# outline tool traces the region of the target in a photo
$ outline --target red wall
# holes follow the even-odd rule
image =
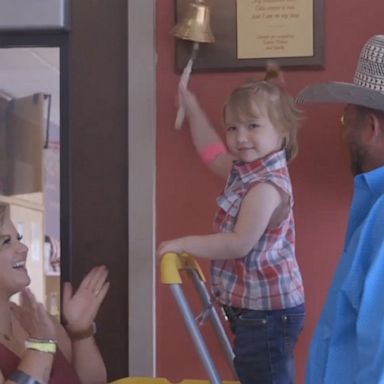
[[[348,162],[341,146],[338,128],[342,105],[318,105],[305,107],[306,120],[299,137],[300,153],[290,167],[296,200],[295,211],[297,230],[297,256],[302,269],[306,291],[307,313],[305,328],[300,338],[297,350],[297,383],[303,383],[308,346],[342,247],[352,188],[352,178],[349,173]],[[157,242],[184,235],[208,233],[211,229],[212,216],[215,210],[215,199],[223,185],[223,181],[209,173],[198,158],[191,143],[187,127],[180,131],[175,131],[173,127],[175,116],[175,97],[179,76],[174,69],[174,39],[169,32],[174,24],[174,1],[158,0],[157,9],[158,94],[157,109]],[[371,0],[367,2],[359,0],[324,0],[325,12],[325,68],[321,70],[285,70],[285,77],[289,89],[294,95],[309,83],[334,80],[351,82],[361,45],[372,35],[384,33],[382,17],[384,13],[384,4],[382,0]],[[207,378],[184,325],[169,288],[157,283],[157,376],[163,376],[173,381],[178,381],[187,378]],[[261,73],[246,71],[241,72],[193,73],[189,86],[199,97],[213,123],[219,128],[222,105],[226,96],[233,87]],[[220,349],[216,344],[210,328],[203,330],[224,378],[231,378]],[[195,298],[195,292],[187,286],[187,296]],[[203,264],[205,270],[208,275],[207,264]]]

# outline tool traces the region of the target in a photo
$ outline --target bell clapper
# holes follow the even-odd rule
[[[172,32],[175,37],[193,42],[191,56],[185,68],[184,69],[180,79],[179,86],[187,87],[191,72],[194,60],[196,58],[199,47],[199,43],[213,43],[215,40],[210,27],[210,8],[204,0],[195,0],[194,2],[190,2],[180,22],[173,28]],[[175,124],[175,129],[180,129],[183,123],[185,115],[184,109],[180,106],[178,109]]]

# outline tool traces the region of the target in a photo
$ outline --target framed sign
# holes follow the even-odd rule
[[[323,68],[324,45],[323,40],[323,0],[206,0],[210,10],[210,25],[216,41],[209,44],[200,42],[198,52],[194,65],[194,71],[227,70],[234,70],[264,68],[267,60],[273,60],[283,67],[311,67],[317,69]],[[193,42],[176,38],[176,67],[179,72],[184,68],[191,54]],[[176,0],[176,20],[181,20],[191,0]]]

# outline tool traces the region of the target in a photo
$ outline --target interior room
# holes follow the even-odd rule
[[[161,242],[185,236],[212,233],[212,220],[217,208],[216,198],[223,191],[224,181],[209,170],[195,150],[186,119],[175,125],[178,113],[177,98],[179,84],[182,80],[198,98],[219,137],[224,138],[223,107],[231,91],[242,83],[263,78],[268,60],[272,59],[280,65],[287,90],[295,98],[306,85],[331,81],[352,82],[361,48],[371,36],[383,34],[383,1],[331,0],[263,0],[243,2],[239,0],[146,0],[82,1],[56,0],[43,13],[40,0],[21,0],[19,6],[30,6],[30,18],[9,0],[0,5],[0,201],[9,204],[11,218],[29,249],[27,267],[32,281],[30,288],[54,318],[63,322],[62,307],[63,284],[69,280],[75,288],[92,267],[103,264],[108,270],[109,289],[97,315],[95,338],[106,367],[108,384],[127,377],[140,384],[139,378],[163,378],[175,384],[187,379],[209,383],[210,378],[169,284],[164,284],[156,251]],[[293,213],[296,227],[296,257],[302,273],[305,295],[305,321],[295,349],[296,384],[304,384],[310,344],[343,249],[354,185],[340,127],[344,104],[319,104],[298,105],[303,112],[303,123],[298,135],[299,154],[289,165],[294,197]],[[215,41],[198,43],[175,36],[174,29],[192,4],[209,9],[210,25]],[[230,364],[211,324],[201,326],[202,336],[222,380],[237,382]],[[288,29],[277,42],[268,41],[267,21],[260,20],[268,14]],[[183,289],[195,317],[202,311],[195,287],[183,277]],[[209,260],[197,258],[209,289],[211,281]],[[219,318],[232,343],[229,326],[219,310]],[[246,3],[255,11],[252,18],[244,7]],[[11,300],[20,303],[17,294]]]

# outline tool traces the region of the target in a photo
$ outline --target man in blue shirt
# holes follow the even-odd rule
[[[342,119],[344,139],[350,154],[352,171],[355,176],[354,183],[354,192],[344,250],[312,341],[308,363],[306,380],[306,384],[384,384],[384,35],[378,35],[370,38],[361,51],[353,83],[329,83],[310,86],[301,91],[298,97],[298,102],[338,102],[347,104]]]

